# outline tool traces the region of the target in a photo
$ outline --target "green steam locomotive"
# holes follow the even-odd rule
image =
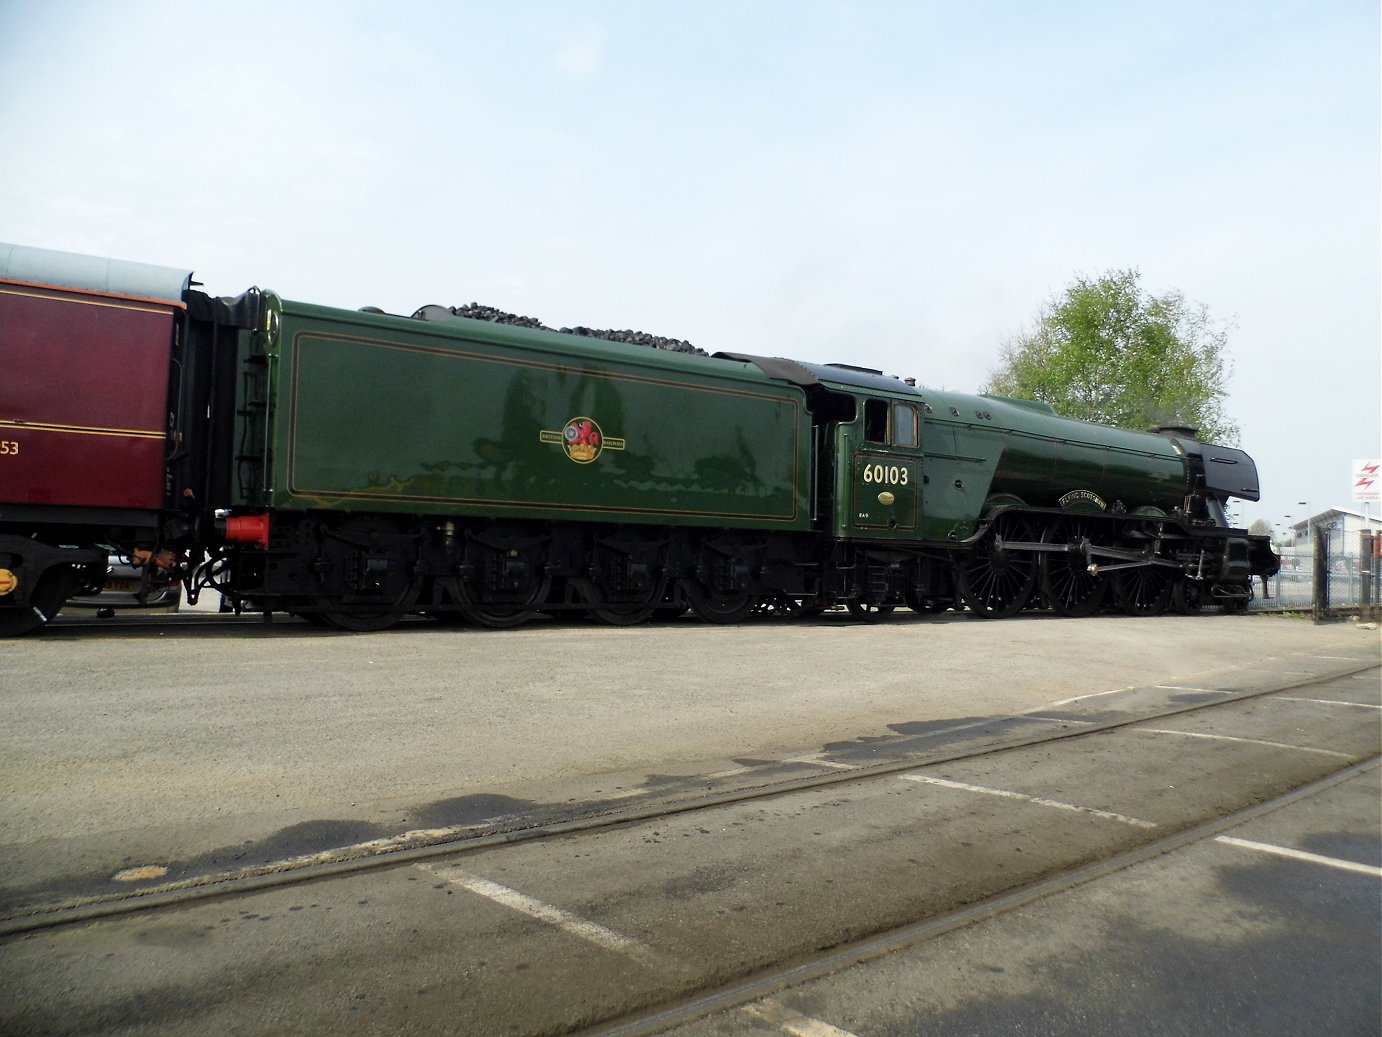
[[[1278,564],[1267,540],[1228,526],[1225,502],[1260,497],[1255,464],[1242,450],[1199,443],[1190,428],[1138,433],[1068,420],[1033,402],[935,391],[864,368],[737,354],[705,355],[463,316],[433,305],[406,316],[299,304],[259,290],[220,300],[191,289],[189,274],[108,261],[94,278],[87,258],[0,245],[0,362],[21,376],[0,390],[0,439],[15,444],[0,485],[0,632],[37,627],[72,593],[96,586],[106,545],[177,572],[191,596],[214,588],[237,608],[289,613],[346,630],[380,630],[413,613],[503,628],[543,615],[627,624],[690,610],[708,622],[736,622],[757,613],[812,614],[837,605],[870,622],[903,605],[921,611],[966,607],[977,616],[1000,617],[1039,607],[1075,617],[1113,606],[1138,616],[1213,605],[1239,609]],[[129,500],[97,481],[80,453],[101,433],[109,450],[128,445],[123,476],[145,489]],[[129,382],[135,370],[142,410],[123,414],[107,397],[111,377]],[[81,355],[80,375],[52,360]]]

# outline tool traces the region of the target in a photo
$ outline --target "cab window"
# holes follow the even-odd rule
[[[886,401],[874,399],[865,400],[864,415],[864,439],[869,442],[878,443],[888,443],[888,406]]]
[[[918,446],[917,413],[916,408],[912,405],[904,403],[894,403],[892,411],[892,444],[899,447],[913,448]]]
[[[914,405],[877,399],[867,399],[864,405],[864,439],[868,442],[913,449],[918,446],[917,410]]]

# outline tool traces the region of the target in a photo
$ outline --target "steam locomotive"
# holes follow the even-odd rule
[[[1039,402],[931,390],[863,367],[645,345],[472,317],[435,305],[406,316],[312,306],[257,289],[221,299],[196,290],[187,271],[0,244],[0,635],[38,629],[73,595],[99,589],[112,550],[182,581],[190,600],[212,588],[238,609],[288,613],[343,630],[381,630],[414,613],[489,627],[512,627],[540,614],[628,624],[691,610],[707,622],[737,622],[755,613],[808,614],[842,604],[858,619],[876,622],[902,604],[918,611],[965,607],[979,617],[1005,617],[1033,607],[1079,617],[1109,606],[1137,615],[1243,605],[1279,564],[1266,538],[1228,526],[1226,501],[1260,499],[1256,466],[1244,451],[1200,442],[1188,427],[1136,432],[1064,419]]]

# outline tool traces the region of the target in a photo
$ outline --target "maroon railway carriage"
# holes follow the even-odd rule
[[[153,540],[165,502],[166,463],[170,437],[169,401],[175,348],[182,325],[190,272],[0,244],[0,636],[40,626],[71,594],[100,585],[107,561],[106,544]]]

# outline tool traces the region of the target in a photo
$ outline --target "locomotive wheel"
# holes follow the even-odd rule
[[[322,628],[332,628],[331,624],[308,602],[296,603],[288,608],[290,614],[314,626]]]
[[[1125,613],[1132,616],[1152,616],[1164,613],[1170,603],[1177,575],[1173,570],[1155,565],[1117,571],[1115,578],[1114,589],[1118,603]]]
[[[405,613],[400,611],[365,611],[357,612],[331,611],[324,608],[314,615],[322,625],[339,630],[351,632],[374,632],[384,630],[396,625],[404,618]]]
[[[662,544],[650,544],[636,536],[616,536],[597,541],[591,553],[591,564],[587,574],[567,579],[579,599],[595,617],[608,624],[617,626],[634,625],[646,621],[665,600],[668,580],[662,570]]]
[[[647,621],[656,610],[665,596],[666,582],[663,578],[651,579],[645,588],[616,592],[608,590],[591,578],[571,578],[571,584],[588,607],[593,616],[610,625],[620,626],[635,625]]]
[[[1009,541],[1030,541],[1032,537],[1031,522],[1019,515],[1007,514],[997,519],[970,554],[960,562],[958,576],[961,595],[975,615],[986,618],[1004,618],[1014,615],[1026,605],[1036,583],[1037,573],[1036,559],[1030,554],[1008,550],[1003,544]]]
[[[318,597],[313,600],[317,611],[306,614],[306,618],[336,629],[351,632],[375,632],[390,628],[401,622],[418,599],[420,588],[415,584],[410,584],[399,598],[386,605],[352,608],[346,605],[339,599],[331,597]]]
[[[1063,616],[1080,617],[1091,615],[1098,610],[1106,598],[1110,581],[1089,574],[1083,551],[1073,551],[1065,554],[1043,553],[1040,557],[1039,567],[1042,593],[1052,610]],[[1074,546],[1093,540],[1099,526],[1091,520],[1071,517],[1059,520],[1045,530],[1042,537],[1042,543],[1061,543]]]
[[[1180,614],[1189,615],[1197,614],[1204,604],[1199,585],[1182,577],[1174,583],[1171,599],[1171,608]]]
[[[895,606],[855,600],[851,599],[846,603],[849,613],[855,620],[871,624],[879,622],[891,615],[895,610]]]
[[[0,607],[0,637],[18,636],[38,629],[59,612],[72,592],[75,582],[75,574],[69,564],[50,567],[41,576],[27,606]]]
[[[745,591],[717,592],[707,587],[698,580],[688,579],[681,584],[692,609],[699,618],[708,623],[729,624],[740,622],[753,612],[760,602],[757,597]]]
[[[510,629],[525,623],[536,615],[548,600],[551,587],[551,577],[545,573],[529,580],[516,592],[486,599],[479,597],[464,579],[457,579],[454,585],[458,592],[458,600],[465,618],[476,626],[492,629]]]

